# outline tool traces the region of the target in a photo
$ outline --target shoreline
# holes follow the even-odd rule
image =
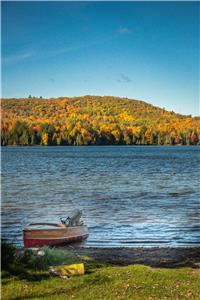
[[[31,145],[32,144],[22,145],[18,144],[16,145],[1,145],[1,147],[10,148],[17,148],[17,147],[21,148],[34,147],[32,148],[43,147],[43,148],[50,147],[100,147],[98,146],[103,147],[107,146],[110,147],[116,146],[121,147],[130,147],[134,146],[138,147],[143,146],[147,146],[166,147],[166,146],[173,147],[188,147],[186,146],[193,147],[200,146],[200,144],[173,144],[175,145],[169,144],[98,144],[80,145],[41,145],[37,144]]]
[[[105,248],[87,247],[89,248],[73,245],[75,246],[69,245],[71,246],[58,247],[64,249],[79,256],[85,256],[100,262],[107,263],[112,265],[125,266],[133,264],[141,264],[153,267],[163,267],[170,268],[183,267],[187,267],[200,268],[200,247],[168,247],[138,248]]]

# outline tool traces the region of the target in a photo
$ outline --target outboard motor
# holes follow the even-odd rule
[[[80,210],[77,209],[75,210],[70,213],[69,214],[67,218],[65,219],[63,219],[61,218],[62,225],[63,224],[66,226],[79,226],[83,225],[83,222],[81,221],[80,220],[82,213]]]

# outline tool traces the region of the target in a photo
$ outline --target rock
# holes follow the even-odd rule
[[[38,256],[44,256],[45,254],[46,253],[42,250],[39,250],[37,253]]]
[[[196,268],[200,268],[200,262],[197,262],[192,265]]]

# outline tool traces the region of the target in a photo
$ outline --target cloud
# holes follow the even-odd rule
[[[15,64],[22,62],[24,60],[26,60],[32,58],[40,59],[44,57],[49,57],[57,55],[64,54],[69,52],[78,50],[84,47],[67,47],[69,48],[56,49],[43,52],[45,51],[39,51],[31,52],[17,53],[7,56],[3,57],[2,55],[2,63],[6,65]]]
[[[121,83],[128,83],[132,82],[132,80],[129,76],[122,74],[121,74],[119,79],[117,81]]]
[[[82,29],[84,31],[88,31],[89,29],[89,27],[87,26],[83,26]]]
[[[4,57],[2,57],[2,63],[7,64],[17,63],[21,61],[25,60],[34,56],[34,53],[32,52],[25,52],[23,53],[19,53],[12,55]]]
[[[90,43],[84,44],[79,44],[75,46],[59,48],[57,48],[46,50],[47,49],[43,50],[36,49],[33,51],[17,53],[9,56],[2,57],[2,62],[7,65],[8,64],[14,64],[30,58],[38,59],[54,57],[54,56],[66,54],[72,52],[84,50],[90,49],[89,48],[104,44],[107,42],[111,41],[115,38],[117,37],[113,36],[102,39],[97,40]]]
[[[40,53],[41,56],[43,54],[45,56],[49,55],[50,56],[58,55],[63,54],[74,51],[81,49],[83,47],[78,46],[76,47],[68,47],[57,49],[47,51],[44,53]]]
[[[55,83],[55,78],[51,77],[48,79],[51,83]]]
[[[117,31],[118,33],[123,34],[130,34],[132,32],[131,29],[130,29],[127,27],[120,27]]]
[[[47,51],[44,54],[46,58],[47,54],[49,56],[61,55],[67,53],[76,51],[89,49],[89,48],[104,44],[107,42],[112,41],[115,37],[111,36],[113,37],[109,37],[102,39],[97,40],[90,43],[85,44],[81,44],[73,47],[64,47],[59,49],[55,49]]]

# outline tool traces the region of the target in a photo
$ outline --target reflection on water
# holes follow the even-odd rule
[[[200,156],[198,147],[187,146],[183,147],[133,146],[96,146],[94,147],[24,147],[2,148],[2,236],[20,245],[22,241],[22,229],[28,222],[49,221],[58,221],[60,217],[65,217],[66,213],[75,208],[82,208],[84,215],[84,221],[88,224],[90,236],[84,245],[104,247],[121,246],[125,247],[136,246],[179,246],[200,245],[200,201],[199,177]]]

